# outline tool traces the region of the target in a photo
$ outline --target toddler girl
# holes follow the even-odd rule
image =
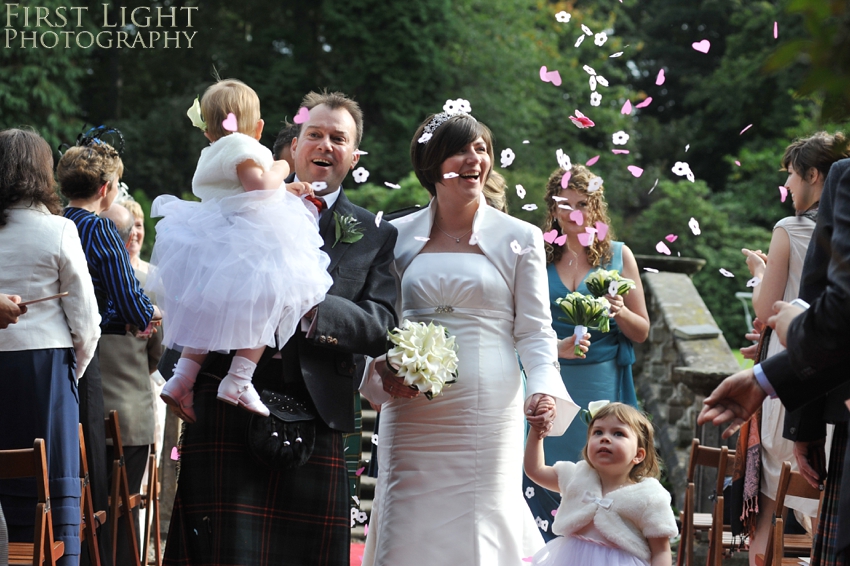
[[[154,292],[167,319],[164,329],[164,342],[168,347],[182,346],[182,355],[160,396],[189,422],[194,422],[193,395],[194,381],[208,352],[237,350],[228,373],[219,386],[217,398],[266,416],[270,414],[252,385],[252,375],[265,347],[286,344],[301,317],[322,300],[333,282],[326,270],[330,260],[320,249],[324,242],[318,233],[315,208],[295,195],[311,195],[310,185],[298,183],[282,185],[290,169],[285,161],[274,161],[271,152],[259,143],[264,124],[257,94],[240,80],[220,80],[205,91],[200,104],[200,115],[192,119],[212,144],[202,151],[192,182],[192,191],[202,202],[187,202],[166,194],[154,200],[152,216],[165,216],[158,224],[148,288]]]
[[[588,440],[583,452],[584,460],[577,463],[561,461],[552,466],[545,465],[543,449],[544,430],[530,429],[526,447],[524,466],[527,476],[541,486],[561,493],[561,502],[551,528],[559,537],[552,540],[533,557],[533,566],[581,566],[593,564],[620,566],[670,566],[672,562],[669,538],[679,533],[670,505],[671,496],[658,482],[659,471],[654,445],[654,430],[646,417],[631,406],[620,403],[610,403],[598,410],[588,426]]]

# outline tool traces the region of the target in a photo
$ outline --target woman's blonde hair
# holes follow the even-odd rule
[[[599,190],[591,192],[587,190],[591,180],[597,176],[592,173],[583,165],[574,165],[570,171],[571,175],[567,188],[574,190],[587,198],[587,207],[583,210],[585,226],[592,226],[597,222],[602,222],[610,227],[604,239],[594,238],[593,242],[586,250],[588,261],[592,267],[598,267],[610,261],[612,256],[611,245],[614,235],[607,209],[607,204],[604,197],[604,188],[600,186]],[[544,228],[544,233],[556,229],[561,232],[557,219],[559,202],[552,197],[559,196],[562,189],[561,182],[566,170],[559,168],[552,173],[547,181],[545,199],[547,206],[547,216]],[[563,255],[564,247],[545,243],[546,254],[548,263],[556,263]]]
[[[222,123],[227,117],[229,113],[233,113],[237,121],[237,131],[246,135],[253,136],[256,130],[257,124],[261,118],[260,111],[260,101],[255,91],[244,83],[235,79],[222,79],[206,89],[201,100],[201,112],[206,125],[206,131],[213,142],[233,132],[224,129]]]
[[[133,215],[135,219],[139,219],[144,220],[144,213],[142,207],[137,201],[128,199],[124,200],[119,203],[121,205],[129,211]]]
[[[645,450],[645,459],[633,467],[629,474],[630,480],[638,482],[647,477],[660,478],[659,459],[657,455],[654,443],[654,426],[644,414],[633,407],[622,403],[615,402],[607,405],[598,410],[589,423],[587,436],[588,442],[595,422],[608,416],[613,416],[632,430],[636,435],[638,442],[638,447]],[[587,444],[585,444],[582,454],[583,459],[592,466],[587,454]]]
[[[87,145],[70,147],[62,156],[57,166],[57,178],[59,182],[62,194],[70,200],[92,198],[104,184],[119,179],[123,173],[123,163],[117,150],[105,142],[100,141]]]

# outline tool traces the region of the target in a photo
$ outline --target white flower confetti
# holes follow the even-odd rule
[[[579,47],[582,43],[584,40],[586,36],[581,34],[575,43],[575,47]]]
[[[762,282],[761,278],[757,277],[754,277],[747,281],[746,286],[749,288],[753,288],[757,286]]]
[[[596,71],[591,67],[587,65],[584,65],[583,68],[584,71],[593,76],[597,75]]]
[[[356,155],[368,155],[368,152],[358,149],[356,150],[355,150],[353,154]]]
[[[425,242],[429,241],[431,239],[428,237],[418,236],[414,236],[414,239],[418,241]]]
[[[558,12],[555,16],[556,20],[561,23],[567,23],[569,22],[571,18],[571,14],[570,14],[565,11],[560,11],[562,12]]]
[[[463,114],[471,112],[471,106],[468,100],[463,99],[449,100],[446,101],[443,107],[443,111],[450,115]]]
[[[617,52],[609,56],[609,58],[615,58],[620,57],[625,53],[623,52]]]
[[[357,183],[362,183],[367,181],[369,176],[369,171],[365,169],[365,168],[361,166],[356,169],[352,172],[352,176]]]
[[[429,132],[424,132],[418,139],[418,143],[423,144],[428,142],[431,138],[433,134]]]
[[[376,226],[379,227],[384,213],[383,211],[379,211],[376,215],[375,222]]]
[[[400,185],[388,182],[383,183],[388,187],[392,189],[400,189],[401,187]]]
[[[592,30],[590,30],[590,28],[583,24],[581,24],[581,28],[584,33],[588,36],[592,36],[593,34]]]
[[[591,91],[596,91],[597,85],[597,81],[595,76],[590,76],[589,79],[589,84]]]
[[[449,172],[443,175],[444,180],[445,179],[450,179],[459,177],[459,174],[455,172]]]
[[[377,433],[373,433],[371,438],[371,442],[373,445],[378,446],[379,442],[379,436]]]
[[[601,94],[597,92],[592,92],[590,98],[590,102],[591,106],[595,106],[596,107],[600,106],[602,98]]]
[[[510,166],[513,162],[515,158],[515,154],[511,148],[507,148],[502,151],[500,155],[501,165],[502,168],[506,168]]]
[[[533,487],[532,486],[528,486],[525,491],[525,496],[530,499],[530,498],[534,497],[535,493],[535,491]]]
[[[643,270],[648,272],[655,273],[659,273],[659,270],[654,268],[646,267],[643,268]]]
[[[612,139],[614,145],[625,145],[628,141],[630,137],[625,131],[619,131],[613,134]]]
[[[695,218],[691,217],[688,223],[688,225],[694,235],[700,235],[701,231],[699,223]]]
[[[322,191],[326,189],[327,189],[327,182],[317,181],[312,183],[311,182],[311,187],[312,187],[314,191]]]
[[[513,240],[510,244],[511,250],[516,254],[520,254],[522,250],[522,248],[520,244],[519,244],[517,240]]]
[[[517,194],[519,198],[524,199],[527,193],[523,186],[521,184],[517,184],[515,188]]]
[[[724,277],[731,278],[735,278],[734,274],[730,272],[724,268],[720,268],[719,271]]]
[[[604,87],[608,87],[609,85],[608,81],[607,80],[604,76],[598,75],[596,77],[598,84]]]
[[[604,45],[606,42],[608,38],[607,34],[603,32],[599,32],[601,33],[597,33],[594,37],[594,41],[595,45],[600,46]]]
[[[556,152],[556,155],[559,166],[563,169],[567,171],[571,170],[572,168],[570,157],[564,153],[562,149],[559,148]]]
[[[600,177],[594,177],[589,181],[587,189],[588,192],[591,193],[598,191],[602,187],[603,183],[603,179]]]
[[[678,176],[686,176],[690,172],[690,168],[687,162],[676,162],[673,168],[672,167],[672,172]]]
[[[522,206],[522,209],[526,211],[533,211],[538,209],[538,205],[531,203]]]

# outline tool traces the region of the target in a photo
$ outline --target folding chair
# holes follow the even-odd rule
[[[146,515],[144,537],[143,560],[144,564],[151,564],[147,559],[147,553],[150,546],[151,536],[153,535],[156,555],[153,564],[157,566],[162,566],[161,538],[160,529],[159,488],[158,468],[156,464],[156,447],[153,443],[150,448],[150,454],[148,460],[148,476],[145,490],[142,494],[142,507],[147,510]]]
[[[809,499],[819,499],[819,510],[823,500],[824,492],[810,486],[799,472],[791,472],[790,462],[783,462],[776,497],[776,511],[773,516],[773,526],[769,533],[765,555],[757,555],[756,562],[759,566],[795,566],[800,563],[800,558],[794,557],[785,558],[785,554],[789,553],[798,556],[802,555],[811,556],[812,544],[812,537],[808,535],[784,535],[784,519],[786,511],[785,500],[787,496],[794,496]]]
[[[725,498],[723,494],[725,483],[725,478],[732,475],[735,461],[735,452],[723,446],[720,450],[720,456],[717,462],[717,478],[714,491],[714,501],[711,526],[708,537],[709,549],[707,560],[707,566],[720,566],[727,551],[739,546],[740,539],[733,536],[731,530],[731,525],[724,522],[724,512]]]
[[[79,435],[81,462],[80,466],[81,482],[81,522],[80,539],[81,543],[86,543],[89,551],[89,556],[94,566],[100,566],[101,562],[97,529],[106,522],[106,510],[95,512],[91,496],[90,480],[88,472],[86,447],[81,423],[79,429]]]
[[[31,477],[36,478],[37,500],[35,514],[33,543],[9,543],[9,564],[40,566],[45,563],[54,566],[57,560],[64,555],[64,542],[54,540],[45,444],[44,439],[35,439],[33,449],[8,450],[0,451],[0,479],[26,478]]]
[[[124,518],[128,543],[134,557],[134,566],[141,566],[137,535],[134,524],[132,511],[141,505],[142,497],[140,493],[130,494],[125,462],[118,415],[117,411],[113,410],[105,420],[107,438],[111,438],[115,457],[112,464],[112,477],[110,489],[109,504],[110,509],[109,518],[110,529],[112,534],[112,563],[117,565],[118,529],[118,521]]]

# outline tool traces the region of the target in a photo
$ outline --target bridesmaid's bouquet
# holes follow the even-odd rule
[[[598,269],[587,277],[586,282],[586,286],[593,296],[598,298],[603,297],[607,294],[612,296],[619,295],[625,295],[632,289],[636,288],[635,282],[630,279],[622,277],[617,270],[610,270]]]
[[[602,332],[609,332],[609,302],[603,297],[598,298],[576,292],[572,292],[565,297],[556,299],[556,304],[562,309],[566,316],[560,319],[575,326],[575,355],[580,357],[581,353],[579,342],[588,329],[596,329]]]
[[[458,358],[455,337],[450,335],[442,325],[404,320],[400,328],[395,328],[388,333],[389,340],[394,346],[387,353],[387,365],[404,379],[404,384],[422,391],[429,400],[442,392],[443,388],[457,381]]]

